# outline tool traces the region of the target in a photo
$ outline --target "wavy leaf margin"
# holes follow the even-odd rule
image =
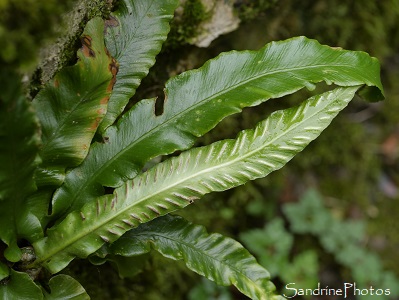
[[[130,229],[153,219],[189,205],[206,193],[230,189],[251,180],[262,177],[283,166],[322,132],[353,97],[359,86],[354,87],[341,88],[310,98],[299,106],[274,113],[264,121],[259,123],[254,130],[241,131],[236,140],[225,140],[203,147],[189,150],[176,157],[159,164],[116,190],[113,195],[105,195],[86,205],[79,211],[72,212],[59,224],[48,230],[48,236],[34,244],[38,259],[33,265],[42,265],[54,273],[60,271],[75,257],[83,258],[96,251],[105,243],[113,242]]]

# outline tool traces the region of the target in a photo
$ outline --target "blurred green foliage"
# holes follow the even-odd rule
[[[385,270],[379,257],[365,248],[363,243],[366,239],[366,227],[364,221],[342,220],[335,216],[323,204],[323,197],[315,190],[307,190],[297,203],[288,203],[281,207],[289,223],[290,232],[286,229],[282,218],[276,217],[265,225],[263,229],[252,229],[240,234],[240,238],[248,249],[258,257],[260,263],[269,269],[273,277],[279,277],[284,284],[295,282],[297,287],[306,288],[316,288],[319,277],[320,267],[318,261],[322,262],[320,251],[318,244],[320,244],[323,251],[332,254],[338,264],[350,271],[344,275],[343,282],[356,282],[358,286],[367,287],[371,285],[383,289],[390,289],[391,295],[388,299],[399,296],[399,279],[390,271]],[[298,243],[305,239],[303,235],[311,235],[317,238],[315,246],[308,245],[306,250],[298,252]],[[364,296],[366,300],[373,298],[372,296]]]
[[[280,277],[282,281],[286,283],[293,282],[304,288],[313,288],[317,285],[318,279],[318,271],[319,267],[315,250],[306,250],[296,254],[291,258],[292,249],[294,245],[294,237],[292,233],[288,232],[285,228],[283,219],[279,218],[275,218],[265,225],[263,229],[252,229],[240,234],[240,238],[243,242],[246,248],[252,253],[256,255],[261,265],[265,266],[269,271],[273,277]]]
[[[278,0],[237,0],[234,2],[234,6],[241,21],[249,21],[259,17],[260,14],[264,13],[278,2]]]
[[[289,221],[292,232],[296,234],[311,234],[317,237],[324,251],[332,254],[338,263],[350,270],[350,277],[360,286],[366,287],[372,285],[382,289],[391,289],[391,297],[395,297],[399,296],[399,280],[392,271],[388,271],[384,270],[383,264],[379,256],[365,248],[364,243],[366,239],[366,225],[364,221],[360,220],[342,220],[333,216],[329,210],[323,205],[323,198],[316,190],[308,190],[302,197],[298,203],[290,203],[283,206],[283,211]],[[382,300],[384,296],[380,296]]]
[[[54,36],[57,28],[60,24],[62,19],[62,14],[70,7],[73,2],[72,0],[64,1],[48,0],[44,1],[30,0],[0,0],[0,45],[3,45],[0,49],[0,60],[2,65],[10,65],[17,68],[23,68],[30,67],[32,63],[36,60],[39,50],[47,39]]]
[[[332,0],[300,1],[262,1],[263,9],[257,9],[254,1],[235,1],[237,12],[252,22],[247,24],[243,30],[222,37],[213,44],[213,48],[202,50],[180,46],[179,51],[167,51],[161,56],[136,95],[137,99],[152,96],[162,96],[163,83],[169,76],[168,71],[179,73],[187,68],[199,66],[207,59],[238,45],[240,50],[258,42],[283,39],[302,34],[319,40],[325,44],[369,52],[381,61],[387,100],[383,103],[367,104],[359,100],[353,101],[343,114],[339,115],[322,135],[280,171],[230,191],[208,195],[179,213],[196,223],[205,225],[211,231],[234,237],[243,232],[254,242],[247,245],[270,270],[276,276],[283,272],[287,279],[301,277],[302,271],[309,283],[315,282],[315,273],[335,271],[333,280],[343,282],[342,278],[353,278],[365,283],[365,275],[374,274],[372,279],[394,290],[399,274],[399,264],[396,258],[399,227],[394,222],[399,211],[398,198],[388,199],[378,185],[382,174],[389,171],[390,176],[399,183],[398,159],[387,162],[381,151],[381,145],[399,123],[399,87],[396,83],[399,79],[399,62],[397,50],[399,46],[399,4],[396,0],[376,1],[352,0],[348,1]],[[226,119],[209,134],[198,140],[198,145],[208,144],[215,140],[234,137],[239,130],[249,128],[268,115],[272,111],[296,103],[299,99],[289,98],[266,103],[255,109],[246,109],[242,114]],[[168,276],[180,274],[187,279],[188,286],[199,283],[189,294],[193,297],[200,295],[205,299],[223,299],[229,295],[231,299],[238,299],[234,293],[185,272],[183,267],[171,267],[166,261],[160,260],[155,271],[149,265],[147,270],[163,280],[150,284],[154,299],[159,299],[155,291],[160,288],[167,289]],[[310,186],[316,186],[323,195],[328,195],[330,210],[326,209],[322,200],[309,197],[298,203],[298,217],[285,217],[290,229],[282,225],[283,207],[290,207],[284,203],[294,201]],[[378,252],[364,249],[371,233],[383,237],[387,246]],[[272,245],[275,239],[274,230],[287,240],[282,251],[279,244]],[[173,290],[176,299],[186,299],[187,287],[180,287],[180,291]],[[185,29],[183,21],[178,29],[177,24],[172,24],[172,32],[177,35]],[[150,286],[141,275],[132,281]],[[309,92],[303,91],[300,101],[309,96]],[[353,239],[342,250],[338,250],[349,239]],[[358,262],[350,266],[349,262],[358,258]],[[254,43],[250,40],[252,32],[259,32],[253,35]],[[285,265],[279,274],[279,265]],[[274,257],[266,255],[272,250]],[[201,16],[192,19],[202,21]],[[332,225],[324,220],[330,220]]]
[[[232,300],[233,298],[231,293],[227,287],[219,286],[217,285],[213,282],[204,278],[202,278],[200,282],[192,289],[190,291],[188,295],[188,299],[191,300],[205,299],[210,300]]]
[[[205,10],[204,6],[200,0],[186,0],[182,6],[177,11],[174,18],[171,23],[171,29],[167,39],[162,49],[175,49],[190,42],[190,40],[198,34],[199,26],[200,23],[205,20],[209,17]]]
[[[349,49],[366,51],[380,59],[387,99],[383,104],[367,104],[355,100],[319,138],[282,170],[232,191],[209,195],[180,213],[190,218],[194,223],[203,224],[210,230],[233,236],[241,235],[246,245],[275,276],[283,276],[287,279],[304,275],[302,280],[312,283],[316,272],[332,262],[340,265],[338,276],[351,276],[360,282],[372,280],[381,287],[395,288],[399,271],[397,256],[399,229],[395,221],[399,212],[398,196],[389,199],[378,186],[382,173],[399,185],[399,153],[391,158],[383,157],[380,146],[399,124],[399,53],[399,1],[329,0],[304,1],[274,0],[236,1],[235,6],[240,17],[245,21],[253,20],[253,31],[260,29],[263,39],[278,40],[301,34],[318,40],[322,43]],[[183,299],[189,294],[192,300],[201,295],[216,299],[235,299],[231,291],[215,286],[187,271],[185,267],[155,255],[145,265],[145,272],[134,278],[125,279],[122,283],[109,264],[94,266],[77,260],[70,269],[95,299],[162,299],[164,295],[174,294],[176,299]],[[49,40],[57,35],[56,27],[62,23],[61,15],[71,7],[75,1],[0,0],[0,60],[3,68],[29,69],[36,62],[38,50]],[[193,48],[178,48],[196,33],[196,26],[208,17],[197,0],[187,0],[186,14],[172,24],[171,40],[165,46],[179,51],[168,51],[160,57],[149,76],[148,86],[137,92],[139,97],[155,87],[162,94],[163,81],[168,77],[165,70],[182,67],[175,65]],[[241,129],[249,128],[276,108],[292,103],[296,99],[286,99],[272,103],[266,103],[257,109],[246,109],[240,116],[226,119],[208,135],[199,140],[198,144],[207,144],[216,139],[232,137]],[[332,210],[326,210],[319,196],[305,195],[299,203],[284,204],[297,199],[298,193],[315,184],[322,193],[335,200]],[[370,233],[384,236],[387,245],[378,256],[361,247]],[[218,49],[206,49],[210,56],[215,56],[215,51],[226,51],[234,35],[223,37]],[[207,59],[207,54],[189,56],[190,66],[200,65],[202,59]],[[369,218],[369,222],[349,220],[354,213],[361,220]],[[283,211],[290,226],[289,231],[283,223]],[[238,41],[247,48],[249,42],[245,37]],[[242,36],[247,37],[251,27],[247,27]],[[277,233],[284,242],[276,242]],[[199,282],[198,286],[189,292],[191,286]],[[387,266],[396,273],[384,271]],[[304,237],[297,243],[297,236]],[[302,97],[307,97],[305,90]]]

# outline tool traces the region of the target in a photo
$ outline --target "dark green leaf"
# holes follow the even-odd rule
[[[214,191],[222,191],[235,187],[253,179],[263,177],[283,166],[323,131],[352,98],[359,87],[341,88],[310,98],[299,106],[273,113],[269,118],[257,125],[255,129],[242,131],[235,140],[227,140],[187,151],[176,157],[159,164],[145,173],[136,177],[121,187],[115,190],[114,195],[106,195],[86,204],[81,210],[70,213],[62,222],[47,231],[49,236],[33,244],[38,258],[34,265],[43,265],[54,273],[60,271],[75,257],[86,257],[97,250],[105,243],[114,241],[131,228],[188,205],[205,194]]]
[[[9,267],[1,262],[0,263],[0,281],[9,276],[10,272],[10,271]]]
[[[51,300],[67,300],[71,299],[76,300],[89,300],[90,298],[83,287],[79,283],[78,281],[67,275],[62,274],[51,278],[49,282],[49,286],[51,291],[49,294],[44,288],[43,291],[44,295],[44,299]]]
[[[39,127],[38,122],[31,104],[22,94],[21,88],[19,83],[21,79],[16,76],[9,75],[12,79],[2,85],[2,94],[0,97],[0,195],[0,201],[7,201],[24,198],[35,190],[33,175],[37,162],[37,154],[40,142]]]
[[[114,126],[109,127],[104,134],[105,143],[95,143],[83,164],[68,174],[64,184],[56,193],[53,200],[55,212],[63,212],[71,201],[72,205],[67,211],[78,209],[85,203],[103,194],[103,186],[118,187],[125,181],[134,177],[139,173],[146,162],[155,157],[190,148],[196,139],[211,129],[226,116],[239,112],[245,107],[257,105],[271,98],[277,98],[294,92],[305,87],[312,88],[316,82],[324,81],[344,86],[366,85],[375,86],[381,96],[382,89],[379,77],[379,62],[363,52],[354,52],[335,49],[321,45],[316,41],[301,37],[266,45],[262,50],[225,53],[207,63],[200,69],[184,73],[170,80],[166,86],[166,98],[163,115],[159,116],[154,115],[155,100],[143,100],[135,106]]]
[[[39,161],[37,156],[40,144],[39,125],[31,104],[22,94],[20,83],[20,78],[11,73],[6,75],[10,77],[5,83],[5,74],[0,74],[2,82],[2,94],[0,98],[0,209],[0,239],[6,243],[10,247],[5,251],[5,255],[8,260],[15,262],[19,260],[21,253],[16,243],[17,239],[23,235],[37,234],[42,236],[42,228],[36,217],[29,212],[29,205],[26,198],[36,190],[34,179],[34,171]]]
[[[136,256],[130,257],[126,257],[118,255],[114,255],[109,257],[108,260],[116,266],[120,277],[123,278],[130,278],[135,276],[141,272],[146,264],[149,257],[150,256],[145,254],[143,255]]]
[[[135,276],[142,271],[150,255],[147,253],[141,255],[142,251],[138,252],[137,256],[127,256],[115,255],[110,252],[108,247],[105,245],[94,254],[88,257],[90,262],[95,265],[101,265],[108,261],[116,267],[121,278],[127,278]]]
[[[112,56],[118,61],[119,69],[116,80],[108,105],[107,113],[99,128],[102,132],[115,121],[120,114],[140,83],[142,78],[146,76],[150,67],[155,63],[155,57],[159,52],[169,30],[169,21],[173,16],[173,12],[179,2],[175,0],[160,1],[150,0],[140,1],[124,0],[119,3],[118,10],[114,12],[106,23],[106,44]],[[132,160],[130,146],[132,139],[137,139],[137,135],[131,130],[142,122],[138,119],[133,122],[125,117],[124,123],[105,132],[105,148],[96,143],[83,165],[67,174],[66,183],[55,195],[53,201],[53,214],[58,215],[67,209],[71,202],[73,206],[67,211],[72,211],[91,199],[103,194],[102,185],[111,186],[120,185],[122,179],[132,178],[132,174],[137,174],[137,162]],[[119,140],[115,140],[114,133],[121,131]],[[124,154],[123,148],[127,148],[128,154]],[[116,155],[118,159],[119,164],[115,164]],[[144,117],[153,114],[149,111]],[[136,113],[135,118],[140,117]]]
[[[106,45],[111,54],[119,62],[119,71],[116,78],[116,83],[109,102],[107,113],[99,128],[102,134],[106,128],[111,125],[122,112],[129,100],[134,94],[141,81],[141,79],[147,75],[150,68],[155,62],[155,58],[161,49],[161,47],[166,38],[169,31],[169,21],[173,18],[173,13],[179,3],[177,0],[121,0],[118,4],[118,10],[111,14],[111,18],[105,22],[106,32],[105,37]]]
[[[35,284],[28,274],[14,271],[15,270],[11,270],[10,277],[4,280],[0,284],[0,299],[5,300],[14,300],[18,299],[29,300],[38,300],[43,299],[43,295],[40,287]]]
[[[112,252],[121,255],[137,255],[137,244],[146,252],[154,249],[166,257],[175,260],[183,260],[189,269],[223,286],[234,285],[243,293],[252,299],[270,299],[274,290],[274,286],[270,281],[270,276],[268,272],[256,262],[255,258],[239,243],[232,239],[218,234],[208,234],[203,226],[193,225],[182,218],[177,216],[163,216],[130,231],[110,246]],[[134,249],[131,253],[130,248]]]
[[[57,169],[59,174],[53,174],[57,178],[62,175],[64,168],[78,165],[86,156],[93,137],[99,124],[106,113],[108,100],[114,83],[117,67],[105,48],[103,36],[104,24],[101,19],[95,18],[88,23],[82,36],[82,47],[78,52],[78,62],[74,66],[65,68],[59,73],[55,77],[36,97],[33,102],[42,126],[42,135],[43,145],[40,153],[44,168],[50,168],[49,173]]]

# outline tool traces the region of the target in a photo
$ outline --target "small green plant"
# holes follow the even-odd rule
[[[266,224],[263,229],[252,229],[239,235],[244,244],[252,253],[256,255],[261,265],[266,267],[273,277],[280,277],[284,283],[294,282],[299,286],[305,288],[313,288],[317,285],[318,271],[318,267],[317,254],[314,250],[310,249],[297,254],[291,259],[292,248],[294,247],[294,236],[284,228],[284,220],[278,217]]]
[[[328,208],[323,205],[322,197],[316,190],[310,189],[302,195],[298,203],[288,203],[282,206],[282,210],[287,218],[290,231],[284,227],[284,220],[280,217],[275,217],[261,229],[254,229],[240,233],[240,238],[249,250],[256,255],[261,265],[266,266],[273,277],[279,277],[285,284],[293,282],[302,288],[314,289],[317,287],[319,270],[318,253],[316,249],[308,249],[292,256],[293,250],[297,240],[294,235],[300,240],[309,235],[316,237],[321,246],[322,250],[333,255],[336,262],[350,271],[350,277],[345,280],[356,282],[360,286],[372,285],[382,289],[390,289],[390,296],[380,295],[380,299],[390,299],[399,295],[399,282],[394,273],[383,269],[383,265],[380,259],[376,254],[365,249],[363,244],[366,228],[365,223],[361,221],[343,221],[333,215]],[[370,295],[361,295],[366,299],[375,299]]]
[[[170,21],[179,1],[121,0],[108,20],[96,18],[89,21],[81,38],[82,45],[75,65],[62,69],[30,102],[25,98],[17,77],[11,80],[14,85],[2,84],[0,127],[1,148],[0,195],[0,250],[0,294],[6,299],[85,299],[89,297],[79,283],[70,276],[59,274],[74,258],[87,258],[96,263],[109,259],[117,264],[132,265],[131,273],[137,273],[137,261],[152,249],[171,259],[184,261],[187,267],[220,285],[234,285],[240,292],[254,299],[273,299],[274,289],[269,274],[240,243],[219,234],[209,234],[203,227],[169,214],[200,199],[204,194],[231,189],[248,181],[265,176],[282,167],[321,133],[357,93],[373,102],[383,98],[378,61],[363,52],[353,52],[321,45],[316,41],[301,37],[269,44],[258,51],[233,52],[222,54],[199,69],[180,74],[166,82],[163,110],[159,115],[155,114],[155,99],[143,99],[124,113],[125,108],[143,78],[147,73],[167,36]],[[236,139],[220,141],[200,148],[192,148],[197,138],[211,130],[224,118],[245,108],[307,88],[311,90],[321,81],[336,85],[330,91],[311,97],[298,106],[273,113],[254,128],[240,132]],[[175,153],[181,151],[180,155],[172,157],[143,172],[143,166],[154,158]],[[10,82],[10,74],[1,73],[2,78]],[[122,274],[130,273],[126,268],[119,268]]]
[[[369,283],[382,289],[390,289],[390,297],[382,295],[378,297],[385,299],[396,297],[399,295],[399,281],[393,272],[384,270],[383,265],[380,259],[376,254],[365,249],[362,243],[365,239],[366,227],[365,222],[352,220],[344,221],[335,218],[327,208],[322,204],[322,197],[316,190],[308,190],[302,197],[301,202],[286,204],[283,208],[284,213],[290,221],[290,227],[292,231],[297,234],[311,234],[317,237],[321,245],[325,251],[332,254],[337,262],[350,270],[353,280],[361,286],[367,286]],[[373,299],[373,296],[367,295],[363,295],[364,299]]]

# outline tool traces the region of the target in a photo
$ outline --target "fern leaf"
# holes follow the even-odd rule
[[[305,87],[312,87],[316,82],[324,81],[344,86],[367,85],[376,92],[376,97],[382,97],[382,89],[379,77],[379,62],[365,53],[340,50],[321,45],[316,41],[302,37],[269,44],[259,51],[231,51],[211,60],[198,70],[189,71],[171,79],[166,85],[164,111],[159,117],[154,114],[155,100],[143,100],[135,106],[114,126],[109,127],[104,134],[105,142],[93,144],[87,159],[74,170],[67,174],[64,185],[55,193],[53,200],[53,214],[64,214],[80,208],[86,203],[103,194],[103,186],[116,187],[140,173],[145,163],[155,157],[190,148],[198,137],[206,133],[220,122],[224,117],[241,111],[243,107],[254,106],[271,98],[277,98],[294,92]]]
[[[161,1],[155,0],[121,0],[116,11],[112,13],[110,19],[105,22],[106,28],[105,39],[106,45],[111,54],[119,62],[119,71],[116,77],[116,82],[108,104],[108,110],[99,128],[100,133],[104,133],[105,129],[112,124],[121,113],[131,97],[133,96],[143,77],[147,75],[150,68],[155,62],[155,58],[161,49],[163,43],[166,39],[169,29],[169,21],[173,18],[173,13],[179,2],[176,0],[165,0]]]
[[[298,107],[273,113],[269,118],[258,124],[254,130],[246,130],[240,133],[236,140],[225,140],[200,148],[190,150],[160,164],[116,189],[113,195],[105,195],[85,205],[80,211],[72,212],[59,224],[48,231],[48,236],[34,244],[38,259],[34,264],[42,264],[53,273],[60,271],[75,257],[86,257],[101,247],[104,243],[113,242],[131,228],[186,206],[209,192],[227,190],[254,179],[265,176],[275,170],[279,169],[321,133],[353,97],[359,86],[355,87],[341,88],[310,98]]]
[[[33,103],[42,127],[42,139],[43,143],[40,153],[43,168],[49,168],[48,172],[42,170],[43,177],[49,182],[48,176],[58,170],[54,175],[54,182],[58,182],[64,171],[68,167],[74,167],[81,163],[88,153],[92,139],[100,123],[106,112],[108,100],[114,84],[114,77],[117,72],[117,66],[105,48],[103,36],[104,24],[100,18],[96,18],[88,22],[82,37],[82,47],[78,52],[78,61],[76,65],[65,68],[55,76],[35,98]]]
[[[166,257],[175,260],[183,260],[189,269],[223,286],[234,285],[243,293],[252,299],[269,299],[275,289],[274,285],[270,282],[270,273],[257,263],[255,258],[239,243],[232,239],[216,233],[208,234],[203,226],[195,225],[188,222],[181,217],[168,215],[156,219],[150,222],[141,225],[125,234],[109,247],[113,254],[126,256],[143,254],[153,249],[157,251]]]

